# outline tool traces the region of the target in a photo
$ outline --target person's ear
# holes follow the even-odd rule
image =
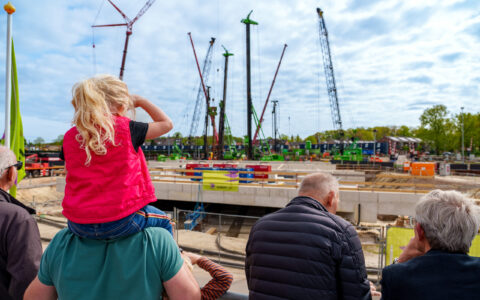
[[[326,199],[326,204],[327,208],[329,208],[333,206],[333,203],[335,199],[335,192],[333,191],[331,191],[327,194]]]
[[[418,240],[422,241],[425,240],[425,233],[420,223],[417,223],[415,226],[415,233],[417,236]]]
[[[7,169],[7,178],[8,182],[14,182],[16,178],[15,177],[15,173],[12,169],[12,168],[16,168],[12,166]]]

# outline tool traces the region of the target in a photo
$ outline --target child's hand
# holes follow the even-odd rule
[[[194,266],[197,262],[199,258],[200,260],[201,256],[196,254],[184,251],[183,254],[190,258],[191,261]]]
[[[144,99],[144,98],[138,95],[132,94],[131,93],[130,97],[133,103],[134,108],[141,106],[141,101],[145,100]]]

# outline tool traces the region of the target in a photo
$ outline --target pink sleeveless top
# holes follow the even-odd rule
[[[130,119],[123,117],[115,117],[115,146],[107,143],[107,155],[97,155],[93,152],[90,165],[85,165],[86,154],[75,137],[79,134],[75,126],[64,135],[63,147],[65,162],[65,167],[67,172],[66,179],[65,195],[62,203],[64,216],[72,222],[83,224],[100,223],[115,221],[128,216],[148,204],[156,201],[155,191],[151,180],[144,155],[140,147],[137,153],[132,144],[129,126]]]

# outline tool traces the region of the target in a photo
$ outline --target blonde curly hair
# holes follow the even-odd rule
[[[76,127],[79,133],[75,138],[85,150],[87,157],[85,165],[89,165],[91,160],[92,152],[98,155],[104,155],[108,152],[105,144],[109,142],[116,147],[113,115],[118,115],[123,116],[129,109],[133,109],[133,104],[128,91],[127,85],[116,77],[111,75],[97,75],[97,76],[81,81],[75,84],[72,89],[72,104],[75,110],[74,116],[72,122]]]

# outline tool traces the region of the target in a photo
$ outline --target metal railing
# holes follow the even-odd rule
[[[261,217],[256,217],[237,214],[228,214],[212,213],[174,209],[174,216],[176,223],[176,236],[177,242],[182,249],[193,252],[200,253],[212,260],[225,266],[244,269],[245,249],[251,227]],[[362,241],[362,247],[366,260],[366,267],[369,275],[369,279],[376,283],[380,282],[381,272],[385,263],[385,228],[382,226],[356,226]],[[196,212],[199,216],[193,224],[190,222]],[[371,235],[365,239],[365,235]]]
[[[341,174],[336,173],[332,174],[338,178],[340,186],[340,190],[349,191],[370,191],[412,193],[424,194],[429,192],[434,189],[445,189],[463,190],[463,184],[448,183],[437,181],[431,176],[414,176],[407,174],[357,174],[353,173]],[[303,178],[313,172],[296,172],[274,171],[269,172],[247,171],[236,171],[239,176],[238,186],[268,187],[271,188],[298,188]],[[152,181],[159,182],[189,184],[202,184],[204,170],[195,170],[164,168],[150,169]],[[352,180],[346,180],[347,177]],[[248,175],[252,177],[244,177]]]

